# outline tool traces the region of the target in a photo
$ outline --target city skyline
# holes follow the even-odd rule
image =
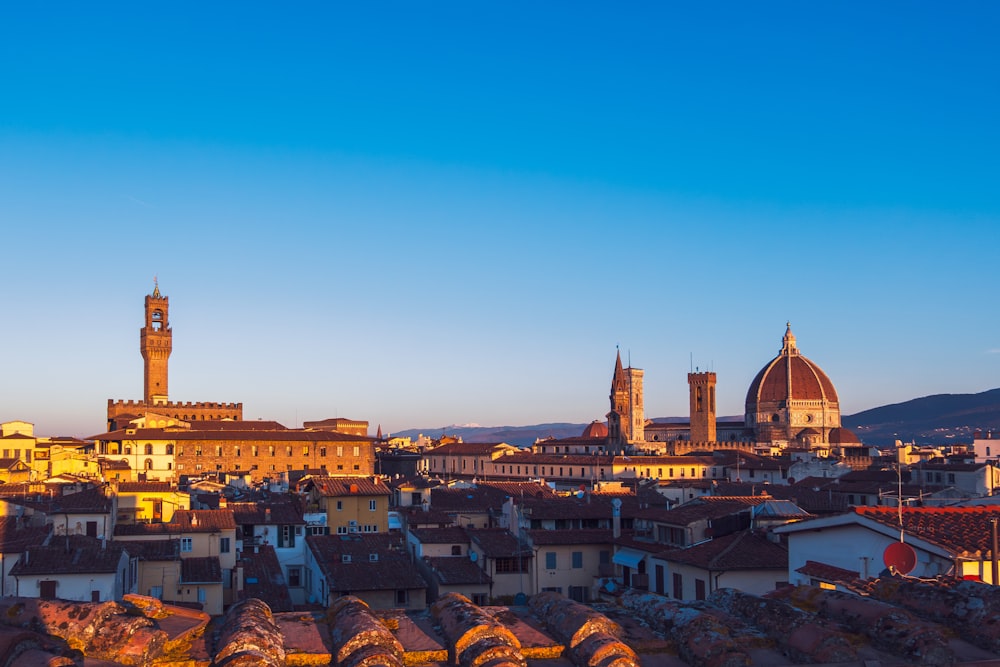
[[[787,3],[694,7],[569,5],[331,7],[313,3],[282,11],[236,5],[155,7],[112,3],[104,6],[6,7],[0,11],[0,219],[4,220],[0,421],[31,420],[40,434],[88,436],[102,431],[107,400],[142,398],[138,331],[155,275],[172,306],[171,400],[243,402],[245,417],[292,425],[336,416],[367,420],[387,432],[472,423],[494,426],[604,419],[616,348],[645,374],[647,417],[687,415],[686,373],[693,367],[717,372],[719,415],[740,414],[753,375],[777,353],[788,320],[802,352],[830,374],[845,414],[936,393],[975,393],[1000,386],[1000,331],[991,258],[1000,238],[998,55],[991,29],[1000,11],[992,5],[911,3],[818,7]]]

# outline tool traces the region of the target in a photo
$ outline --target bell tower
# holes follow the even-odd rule
[[[154,290],[152,294],[145,297],[145,324],[140,333],[140,351],[144,361],[144,400],[147,406],[164,405],[168,402],[168,361],[172,348],[172,332],[168,321],[169,299],[160,294],[158,284],[154,279]]]
[[[716,426],[716,406],[715,402],[716,376],[715,372],[697,372],[688,374],[688,379],[690,394],[690,441],[695,442],[715,442],[717,437]]]

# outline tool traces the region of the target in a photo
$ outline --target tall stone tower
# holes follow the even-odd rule
[[[172,332],[168,321],[169,299],[160,294],[158,283],[154,283],[154,293],[145,297],[145,325],[140,332],[140,349],[144,362],[144,400],[147,406],[164,405],[168,404],[168,361],[172,348]]]
[[[643,399],[643,370],[630,367],[624,369],[618,351],[610,395],[610,411],[608,415],[609,447],[614,451],[621,451],[627,442],[643,441],[645,421]]]
[[[688,373],[690,401],[690,441],[695,442],[715,442],[717,437],[716,426],[716,402],[715,398],[716,384],[716,374],[712,372]]]

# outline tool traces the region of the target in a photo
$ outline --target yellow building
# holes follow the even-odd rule
[[[333,477],[309,477],[300,482],[300,489],[309,493],[309,505],[325,513],[330,534],[373,533],[383,533],[388,531],[388,508],[391,491],[379,478]]]
[[[190,510],[190,495],[180,491],[168,482],[150,481],[140,481],[138,482],[123,482],[118,484],[116,491],[118,499],[117,522],[134,523],[145,523],[170,522],[176,510]]]

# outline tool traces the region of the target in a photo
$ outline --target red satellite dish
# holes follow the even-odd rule
[[[883,557],[884,564],[889,567],[902,574],[908,574],[913,570],[916,564],[917,558],[915,551],[911,546],[902,542],[896,542],[891,544],[884,550]]]

